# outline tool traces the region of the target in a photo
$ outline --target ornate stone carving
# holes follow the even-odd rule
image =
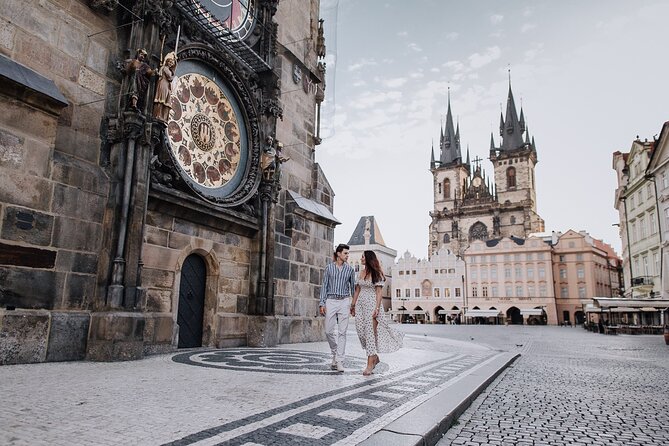
[[[118,0],[88,0],[91,8],[109,12],[113,11],[118,4]]]
[[[169,114],[171,110],[172,88],[177,63],[177,59],[174,52],[170,52],[166,56],[162,66],[159,71],[159,79],[157,85],[154,99],[153,116],[156,119],[164,123],[168,121]]]
[[[138,49],[135,54],[134,58],[126,60],[123,65],[122,70],[126,77],[126,94],[127,98],[126,109],[137,111],[143,110],[146,100],[146,96],[151,76],[155,75],[155,71],[146,63],[147,53],[145,49]]]

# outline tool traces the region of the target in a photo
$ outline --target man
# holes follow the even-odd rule
[[[355,271],[347,262],[349,255],[349,245],[339,244],[334,253],[334,262],[328,264],[325,269],[320,295],[320,300],[319,304],[320,314],[325,316],[325,332],[333,356],[331,368],[340,372],[344,371],[343,365],[346,343],[346,333],[348,325],[351,299],[355,286]],[[338,327],[338,335],[335,337],[335,327]]]

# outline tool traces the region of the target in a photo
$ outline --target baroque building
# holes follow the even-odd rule
[[[624,297],[631,298],[659,297],[661,292],[661,235],[658,217],[658,202],[656,198],[656,186],[654,177],[646,173],[655,148],[655,142],[636,139],[627,153],[613,152],[613,168],[616,172],[618,186],[615,192],[615,207],[618,211],[620,219],[620,232],[622,243]]]
[[[6,0],[0,10],[3,31],[0,40],[0,237],[0,364],[48,361],[137,359],[146,354],[190,347],[259,346],[323,339],[322,319],[316,315],[322,270],[331,255],[336,220],[332,213],[334,193],[314,156],[319,139],[319,109],[324,97],[325,45],[318,1],[234,0],[222,3],[205,0]]]
[[[465,263],[460,257],[443,247],[428,259],[419,259],[413,256],[408,251],[393,265],[392,304],[392,312],[394,318],[400,322],[437,323],[446,323],[448,319],[460,321],[464,310]]]
[[[530,138],[522,107],[518,116],[511,88],[509,83],[506,116],[500,116],[500,145],[496,147],[494,137],[491,133],[489,156],[495,170],[491,179],[482,168],[480,158],[470,161],[469,148],[464,159],[461,146],[459,124],[454,128],[449,92],[447,115],[445,125],[441,130],[439,142],[439,156],[435,158],[434,146],[431,155],[430,170],[433,176],[433,195],[434,207],[430,214],[432,220],[429,227],[429,241],[428,252],[432,255],[444,246],[461,256],[472,241],[514,236],[524,238],[529,234],[544,231],[544,222],[536,211],[536,198],[535,168],[537,161],[537,154],[534,138]]]

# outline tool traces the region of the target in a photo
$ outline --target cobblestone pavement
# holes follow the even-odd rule
[[[369,378],[360,375],[366,361],[353,330],[348,335],[346,370],[342,375],[329,370],[330,359],[326,343],[294,344],[272,349],[253,349],[195,350],[150,357],[138,361],[119,363],[70,362],[6,366],[0,367],[0,445],[25,445],[206,445],[223,444],[252,446],[273,444],[354,445],[449,386],[462,376],[474,371],[497,354],[496,350],[470,343],[415,334],[405,337],[405,349],[383,357],[378,372]]]
[[[661,336],[602,335],[588,332],[581,328],[551,327],[456,326],[441,329],[438,335],[480,343],[508,351],[518,350],[523,354],[480,395],[437,445],[669,445],[669,349]],[[428,334],[437,327],[412,328],[411,330]]]

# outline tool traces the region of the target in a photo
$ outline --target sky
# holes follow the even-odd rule
[[[335,230],[335,243],[347,242],[361,216],[374,215],[386,245],[402,255],[407,251],[419,258],[427,258],[429,213],[433,208],[432,174],[428,171],[432,144],[437,158],[441,122],[445,119],[449,86],[453,117],[459,121],[463,157],[468,146],[472,158],[483,157],[483,169],[492,177],[493,169],[488,157],[491,130],[499,146],[500,103],[505,113],[509,78],[518,110],[522,104],[530,134],[535,137],[538,160],[536,168],[537,211],[545,221],[546,231],[585,230],[621,251],[617,211],[613,208],[616,179],[612,164],[613,151],[628,152],[635,138],[653,140],[669,117],[669,59],[666,48],[666,19],[669,15],[669,3],[665,0],[507,0],[413,0],[321,0],[321,14],[325,19],[328,78],[322,125],[323,143],[316,148],[316,157],[335,192],[334,214],[341,223]]]

